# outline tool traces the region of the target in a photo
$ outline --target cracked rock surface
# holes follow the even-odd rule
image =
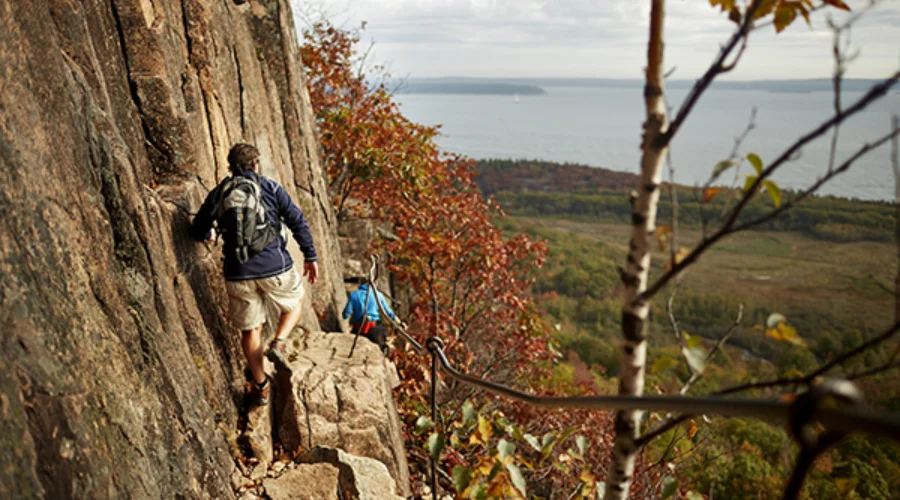
[[[312,330],[339,330],[338,314],[345,300],[335,216],[327,192],[289,0],[248,1],[144,0],[17,0],[0,2],[0,210],[0,418],[0,498],[143,498],[232,499],[233,437],[243,399],[245,375],[239,333],[223,319],[227,305],[221,273],[220,249],[188,241],[187,223],[208,190],[227,175],[227,151],[234,142],[253,142],[262,151],[261,173],[278,181],[303,209],[309,221],[319,254],[320,279],[303,304],[302,327]]]
[[[348,358],[355,336],[349,334],[309,332],[292,336],[294,346],[290,349],[292,375],[279,374],[276,413],[278,433],[285,450],[310,450],[317,446],[339,448],[349,454],[373,459],[384,464],[400,490],[400,495],[408,495],[409,476],[399,419],[393,403],[392,390],[398,382],[395,367],[386,359],[375,345],[364,338],[359,339],[352,358]]]

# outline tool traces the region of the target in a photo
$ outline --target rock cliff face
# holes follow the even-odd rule
[[[319,254],[321,279],[305,300],[302,326],[309,331],[335,331],[345,296],[335,218],[327,196],[288,0],[252,0],[241,6],[230,0],[48,0],[33,2],[15,0],[0,3],[0,366],[0,498],[231,498],[234,463],[228,437],[236,428],[245,379],[238,335],[225,321],[219,250],[187,240],[188,219],[208,190],[227,174],[227,148],[240,141],[256,144],[262,152],[262,173],[279,181],[308,216]]]

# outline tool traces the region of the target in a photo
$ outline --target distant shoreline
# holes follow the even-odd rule
[[[443,77],[439,78],[409,78],[391,82],[396,94],[514,95],[538,96],[546,94],[545,87],[621,88],[641,88],[643,84],[642,80],[634,79],[564,78],[513,78],[507,79],[485,78]],[[761,91],[775,93],[793,93],[832,92],[834,82],[828,78],[819,79],[735,81],[717,81],[710,87],[714,90],[732,90]],[[843,79],[842,84],[842,91],[866,91],[882,80],[876,79]],[[694,84],[693,80],[673,80],[666,83],[669,89],[690,89]],[[900,84],[890,92],[900,94]]]
[[[399,85],[395,93],[400,94],[455,94],[478,95],[516,95],[539,96],[547,93],[542,87],[535,85],[498,82],[456,82],[434,81],[415,81],[413,82],[405,82]]]

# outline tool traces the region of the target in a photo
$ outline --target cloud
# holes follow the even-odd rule
[[[644,63],[649,2],[636,0],[358,0],[322,0],[321,7],[336,24],[358,25],[361,20],[367,21],[366,38],[375,41],[374,57],[389,64],[395,74],[418,76],[541,76],[640,77]],[[776,38],[771,27],[754,33],[745,59],[730,78],[784,78],[829,77],[831,70],[831,35],[822,13],[814,14],[811,29],[800,20]],[[678,66],[678,76],[693,79],[710,63],[735,26],[704,0],[669,0],[667,7],[666,37],[668,66]],[[897,0],[887,0],[875,11],[864,17],[854,29],[852,40],[862,54],[851,69],[850,76],[880,76],[900,62],[900,7]],[[868,0],[850,0],[851,5],[858,11]],[[309,9],[308,4],[301,6],[295,1],[295,10]],[[834,13],[839,20],[847,17]]]

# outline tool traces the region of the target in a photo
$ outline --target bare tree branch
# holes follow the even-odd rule
[[[743,53],[746,46],[746,41],[752,26],[754,14],[763,0],[754,0],[748,8],[739,27],[720,51],[719,55],[703,76],[695,83],[666,132],[660,139],[664,145],[668,145],[688,116],[699,99],[717,76],[733,69]],[[725,64],[727,60],[739,43],[742,43],[737,55],[731,63]]]
[[[895,114],[892,118],[892,129],[895,133],[892,142],[891,162],[895,180],[895,243],[897,247],[897,263],[898,267],[895,279],[895,322],[900,322],[900,142],[897,133],[900,128],[900,118]]]
[[[776,209],[756,219],[741,224],[728,231],[731,233],[739,232],[764,223],[773,219],[792,208],[808,196],[815,193],[826,183],[834,177],[845,172],[860,158],[869,152],[894,139],[900,134],[900,130],[892,130],[891,132],[873,142],[863,146],[836,169],[830,171],[811,186],[805,190],[801,192],[791,200],[783,203]]]
[[[813,371],[801,377],[787,377],[766,381],[750,383],[732,387],[712,393],[712,395],[727,395],[754,389],[772,388],[777,387],[809,385],[817,377],[821,376],[835,367],[844,363],[861,353],[891,339],[900,329],[900,321],[877,336],[862,344],[844,353]],[[689,419],[694,415],[682,414],[662,422],[647,432],[635,441],[636,446],[643,446],[654,439]],[[852,379],[857,379],[894,368],[900,366],[891,359],[888,363],[873,369],[851,375]]]
[[[695,262],[708,248],[733,231],[733,226],[741,212],[759,189],[763,181],[770,177],[772,173],[793,157],[801,148],[819,137],[836,125],[864,109],[871,103],[885,95],[900,78],[900,70],[888,78],[875,85],[851,106],[839,115],[834,116],[797,140],[789,147],[757,177],[734,208],[723,226],[711,236],[703,240],[681,261],[675,264],[640,295],[635,298],[635,303],[641,303],[646,301],[654,295],[674,277],[687,267]],[[866,147],[862,153],[863,155],[874,147]],[[877,144],[883,144],[884,137]]]

